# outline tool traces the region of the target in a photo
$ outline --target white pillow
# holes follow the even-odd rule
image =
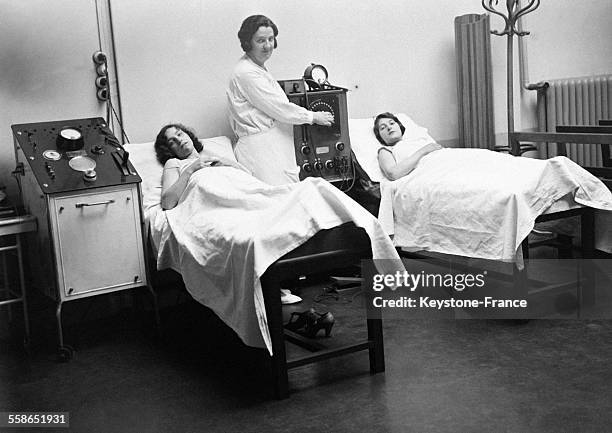
[[[234,154],[232,144],[230,138],[223,136],[214,137],[205,139],[200,139],[203,146],[203,149],[200,155],[213,158],[215,157],[224,158],[228,159],[234,162],[237,162],[236,158]]]
[[[157,160],[153,142],[146,143],[134,143],[126,144],[125,148],[130,154],[129,159],[142,179],[141,187],[143,196],[143,207],[145,212],[152,207],[160,204],[161,196],[161,186],[163,167]],[[237,162],[232,148],[231,140],[227,137],[223,136],[200,139],[204,149],[199,154],[209,159],[215,157],[228,159]]]
[[[380,169],[378,162],[378,150],[382,145],[377,139],[373,131],[374,121],[375,116],[370,118],[358,119],[349,119],[349,132],[351,147],[358,162],[373,182],[379,182],[385,179]],[[428,134],[427,129],[416,124],[410,117],[403,113],[395,114],[406,129],[403,136],[403,140],[410,142],[423,142],[423,145],[436,141]]]

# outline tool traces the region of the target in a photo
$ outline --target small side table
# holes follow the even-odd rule
[[[2,253],[2,263],[4,279],[4,284],[2,292],[6,293],[0,300],[0,306],[8,305],[21,302],[23,307],[24,325],[24,342],[27,348],[29,344],[30,335],[26,296],[26,288],[24,276],[21,236],[21,234],[38,230],[36,218],[30,215],[24,216],[10,216],[0,218],[0,238],[3,241],[0,247],[0,253]],[[6,257],[6,252],[16,250],[17,255],[19,278],[19,293],[12,287],[9,280]]]

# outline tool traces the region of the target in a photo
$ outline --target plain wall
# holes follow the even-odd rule
[[[523,29],[531,33],[523,39],[526,45],[529,82],[534,83],[553,79],[612,74],[612,0],[592,0],[581,2],[566,0],[543,1],[538,9],[524,18]],[[518,125],[524,129],[535,128],[537,123],[535,111],[535,92],[521,89],[517,69],[516,73],[515,108]],[[506,129],[505,114],[505,92],[496,93],[496,131],[502,132]],[[497,85],[496,92],[500,92],[506,69],[497,71],[495,78]],[[501,18],[493,18],[498,24],[496,28],[500,28]],[[498,42],[497,51],[506,51]],[[514,65],[518,65],[517,58]],[[503,66],[501,62],[496,66]]]
[[[152,141],[158,129],[166,122],[181,121],[194,127],[201,136],[230,135],[224,91],[231,69],[242,54],[236,34],[243,18],[256,12],[270,16],[279,26],[279,47],[267,65],[277,79],[299,78],[310,61],[327,66],[331,83],[349,88],[349,116],[365,118],[384,110],[408,112],[417,122],[429,128],[431,136],[449,142],[457,139],[457,106],[453,19],[459,15],[485,12],[479,0],[442,0],[435,2],[397,0],[381,1],[315,0],[306,2],[293,0],[214,1],[200,0],[97,0],[111,3],[122,108],[126,132],[132,142]],[[10,171],[15,167],[10,124],[105,115],[105,109],[95,97],[95,72],[90,55],[99,48],[95,0],[0,0],[0,182],[14,189]],[[553,78],[612,73],[612,2],[605,0],[578,2],[570,0],[548,0],[526,18],[524,28],[532,33],[526,40],[530,82]],[[492,36],[496,134],[501,137],[506,129],[506,37]],[[518,66],[516,61],[515,129],[535,127],[533,109],[536,93],[519,90]],[[492,29],[502,29],[503,19],[494,15],[491,20]]]
[[[1,0],[0,5],[0,183],[8,187],[9,195],[14,196],[17,184],[10,174],[15,167],[13,139],[11,124],[103,116],[105,112],[103,105],[97,100],[95,82],[96,75],[91,55],[99,48],[97,32],[95,1],[71,0],[31,0],[23,1]]]
[[[172,121],[181,121],[195,127],[201,136],[232,135],[227,123],[224,92],[229,74],[242,53],[236,35],[241,22],[248,15],[258,13],[268,15],[279,27],[279,47],[266,65],[277,79],[299,78],[310,61],[327,66],[331,83],[349,88],[349,113],[351,117],[368,117],[385,110],[408,112],[418,123],[428,127],[432,135],[441,140],[457,139],[457,106],[453,19],[459,15],[485,12],[479,0],[445,0],[434,2],[395,0],[385,1],[295,1],[183,1],[179,7],[166,1],[138,1],[112,0],[121,88],[126,127],[134,141],[149,141],[162,124]],[[526,41],[531,80],[588,75],[612,71],[612,39],[609,34],[612,27],[612,2],[605,0],[582,1],[579,8],[572,0],[543,1],[540,8],[526,17],[525,29],[533,32]],[[492,36],[496,132],[503,135],[506,130],[506,37]],[[515,93],[516,129],[534,127],[535,92],[521,92],[519,85],[518,61],[515,61]],[[492,29],[503,29],[503,19],[493,15]]]

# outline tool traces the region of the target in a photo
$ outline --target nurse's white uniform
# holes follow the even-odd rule
[[[271,185],[279,185],[299,182],[299,168],[296,163],[293,139],[293,130],[292,125],[313,123],[313,112],[290,102],[280,85],[268,71],[254,62],[245,54],[234,68],[226,93],[228,101],[230,125],[238,140],[234,147],[234,152],[238,161],[252,172],[255,177]]]

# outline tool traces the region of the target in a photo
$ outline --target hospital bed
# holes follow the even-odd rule
[[[469,154],[462,149],[445,149],[426,156],[411,174],[395,182],[387,182],[378,167],[377,149],[381,146],[372,132],[373,119],[349,119],[351,145],[359,165],[368,177],[360,183],[371,189],[380,181],[380,200],[379,219],[404,256],[430,257],[438,255],[494,260],[514,263],[512,279],[516,289],[528,291],[523,263],[529,257],[528,236],[536,223],[579,216],[581,223],[582,258],[593,258],[596,240],[598,249],[610,252],[612,246],[612,231],[606,221],[599,225],[599,231],[596,236],[594,220],[600,217],[588,203],[602,209],[612,209],[610,192],[600,183],[570,161],[558,158],[545,162],[528,158],[517,160],[512,156],[501,157],[497,153],[482,149],[471,149]],[[612,135],[514,133],[511,138],[513,155],[521,155],[524,144],[551,141],[587,143],[612,143]],[[419,146],[434,141],[426,131],[406,115],[400,113],[399,118],[406,128],[404,139]],[[498,178],[499,183],[492,185],[479,182],[480,171],[462,171],[461,166],[469,166],[475,153],[486,162],[489,157],[490,167],[479,168]],[[497,213],[499,218],[491,226],[499,225],[499,230],[479,233],[477,226],[470,225],[472,220]],[[520,160],[525,172],[517,171],[512,167]],[[545,189],[544,195],[531,192]],[[497,208],[490,207],[489,203],[496,203]],[[500,159],[505,162],[500,166]]]
[[[181,204],[170,211],[161,210],[160,203],[162,167],[155,158],[153,143],[126,144],[131,160],[142,178],[143,206],[149,240],[155,263],[151,269],[172,269],[180,274],[185,287],[192,297],[215,312],[247,345],[265,348],[270,352],[275,393],[278,398],[288,397],[288,369],[361,350],[368,350],[371,373],[385,371],[381,318],[370,312],[367,316],[367,339],[340,347],[318,350],[311,354],[287,361],[280,291],[280,283],[315,273],[319,274],[353,265],[361,259],[383,258],[388,271],[403,269],[398,255],[376,219],[342,193],[321,179],[302,182],[294,187],[262,187],[260,183],[236,168],[216,166],[202,169],[192,175],[191,189]],[[218,137],[203,140],[202,156],[237,164],[228,137]],[[267,202],[266,194],[271,194],[278,205],[278,212],[269,213],[258,205]],[[203,208],[197,216],[189,215],[183,218],[181,208]],[[194,218],[201,229],[207,233],[189,232],[189,226]],[[188,200],[199,195],[194,190],[202,188],[206,198],[200,202]],[[267,235],[253,236],[261,225],[270,226]],[[235,209],[222,213],[215,207],[221,202]],[[239,218],[244,227],[232,226],[231,219]],[[222,233],[229,227],[234,227],[239,233]],[[248,240],[244,243],[236,242],[242,235]],[[303,214],[309,222],[302,225]],[[286,200],[287,194],[297,201]],[[203,181],[192,181],[202,175]],[[239,204],[246,197],[249,203]],[[247,191],[238,190],[244,184]]]

